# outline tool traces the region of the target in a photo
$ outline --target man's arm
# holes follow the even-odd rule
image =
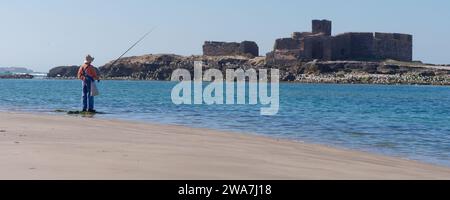
[[[78,71],[77,76],[78,79],[83,80],[84,80],[84,77],[82,71],[83,73],[83,66],[81,66]]]

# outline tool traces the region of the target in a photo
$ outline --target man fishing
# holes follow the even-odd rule
[[[95,59],[91,55],[87,55],[84,64],[79,68],[77,78],[78,76],[78,79],[82,80],[82,94],[83,108],[82,112],[90,112],[95,113],[94,106],[94,96],[92,92],[92,85],[95,84],[96,79],[99,83],[101,81],[100,80],[95,69],[92,65],[93,60]]]
[[[95,92],[92,91],[93,87],[95,89],[97,88],[91,86],[95,86],[95,81],[101,82],[92,63],[94,59],[91,55],[87,55],[85,61],[85,63],[79,68],[77,78],[83,81],[83,93],[82,97],[83,101],[83,108],[82,112],[87,112],[96,113],[96,110],[94,110],[94,100]],[[121,58],[131,50],[138,44],[148,36],[157,27],[154,27],[135,43],[117,59],[109,66],[114,66]]]

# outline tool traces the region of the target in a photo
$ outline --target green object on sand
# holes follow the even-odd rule
[[[95,112],[79,111],[68,111],[67,114],[72,115],[92,115],[99,114]]]
[[[69,115],[93,115],[100,114],[104,114],[106,113],[99,112],[95,112],[79,111],[72,111],[58,110],[53,111],[56,113],[67,113]]]

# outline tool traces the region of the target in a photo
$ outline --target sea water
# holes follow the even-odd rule
[[[174,105],[171,99],[171,90],[178,83],[168,82],[138,81],[103,81],[98,85],[101,95],[95,99],[97,110],[106,113],[95,117],[142,121],[153,123],[171,124],[263,135],[270,137],[302,141],[393,156],[442,165],[450,166],[450,87],[430,86],[399,86],[363,85],[294,84],[284,83],[280,84],[280,110],[277,116],[260,116],[260,106],[250,105]],[[7,111],[46,113],[52,113],[56,110],[81,110],[81,82],[76,80],[0,80],[0,110]]]

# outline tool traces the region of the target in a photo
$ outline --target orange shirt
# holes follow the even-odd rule
[[[91,77],[95,80],[99,80],[99,78],[96,71],[92,65],[84,64],[79,68],[77,76],[79,77],[77,78],[84,81],[85,79],[85,77],[83,75],[83,71],[86,71],[87,75]]]

